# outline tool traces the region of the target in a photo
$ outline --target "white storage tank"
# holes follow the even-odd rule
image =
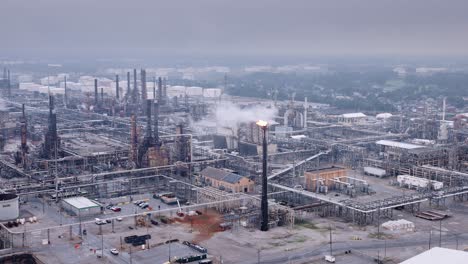
[[[408,175],[399,175],[398,177],[397,175],[397,180],[400,185],[400,186],[405,185],[409,186],[411,188],[415,188],[413,187],[420,188],[428,188],[430,187],[435,190],[439,190],[443,188],[443,183],[441,182],[431,180]]]
[[[19,198],[16,194],[2,193],[4,194],[0,194],[0,221],[11,220],[17,219],[19,216]]]

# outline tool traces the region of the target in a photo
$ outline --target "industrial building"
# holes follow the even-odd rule
[[[463,114],[454,115],[454,120],[429,119],[419,112],[389,113],[375,117],[376,113],[347,113],[308,102],[297,102],[291,94],[286,102],[274,98],[261,100],[230,96],[215,88],[188,86],[168,82],[167,75],[157,75],[155,70],[133,67],[95,75],[68,74],[50,78],[57,87],[44,87],[44,76],[30,80],[14,88],[3,90],[5,107],[0,110],[0,167],[1,171],[0,186],[4,203],[0,233],[1,247],[14,249],[47,245],[55,237],[69,236],[71,241],[84,238],[83,229],[92,237],[83,244],[97,250],[96,241],[111,240],[119,233],[151,231],[165,232],[171,229],[170,223],[180,223],[179,230],[186,225],[199,230],[250,232],[254,230],[268,231],[277,228],[279,233],[294,230],[295,225],[303,226],[305,221],[333,221],[338,218],[347,225],[370,230],[402,214],[416,224],[414,230],[418,232],[418,222],[435,207],[442,212],[468,199],[468,128]],[[227,103],[221,100],[228,100],[232,107],[228,123],[223,108]],[[109,219],[96,226],[94,218]],[[265,126],[258,126],[257,119],[267,120]],[[128,260],[131,252],[120,255]],[[25,226],[13,226],[23,221]],[[186,235],[198,232],[179,232]],[[203,238],[213,237],[211,232]],[[155,244],[166,243],[158,240]]]
[[[305,189],[310,190],[315,192],[319,192],[319,188],[327,188],[332,187],[333,183],[332,179],[347,176],[347,172],[345,168],[340,167],[336,166],[327,166],[323,167],[310,171],[306,171],[304,174],[305,182]]]
[[[200,173],[201,180],[208,185],[225,191],[238,193],[239,192],[250,193],[254,191],[255,183],[251,180],[247,178],[233,173],[228,171],[211,167],[208,167],[203,170]]]
[[[63,208],[67,211],[73,215],[78,216],[91,215],[95,215],[101,212],[101,205],[100,205],[93,201],[85,197],[77,196],[79,197],[75,197],[63,199],[62,204]]]

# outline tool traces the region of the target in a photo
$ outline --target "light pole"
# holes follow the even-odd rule
[[[262,164],[262,185],[261,208],[261,216],[262,214],[261,223],[261,231],[268,231],[268,210],[267,187],[267,133],[268,124],[266,121],[260,120],[256,123],[261,129],[263,134],[263,144],[262,153],[263,157]]]

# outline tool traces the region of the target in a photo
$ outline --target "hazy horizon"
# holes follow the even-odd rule
[[[85,0],[75,1],[53,0],[32,1],[22,0],[7,0],[2,3],[3,14],[0,19],[4,35],[0,44],[0,58],[21,58],[120,59],[124,58],[135,59],[156,58],[215,57],[337,57],[341,56],[362,57],[382,56],[391,57],[455,57],[468,55],[468,17],[465,13],[468,8],[468,1],[458,0],[445,1],[439,0],[384,0],[380,1],[368,0],[311,0],[281,1],[277,0],[235,1],[211,0],[187,1],[137,1],[107,0],[97,1]]]

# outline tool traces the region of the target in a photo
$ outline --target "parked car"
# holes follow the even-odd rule
[[[121,211],[121,207],[113,207],[110,209],[114,212],[120,212]]]
[[[107,224],[108,223],[109,223],[113,222],[109,219],[106,219]]]
[[[119,253],[119,252],[116,248],[112,248],[111,250],[110,248],[110,253],[114,255],[118,255]]]
[[[106,224],[106,221],[102,220],[98,218],[95,219],[95,224],[99,225],[103,225]]]
[[[120,222],[121,221],[124,219],[122,217],[118,217],[116,220]]]

